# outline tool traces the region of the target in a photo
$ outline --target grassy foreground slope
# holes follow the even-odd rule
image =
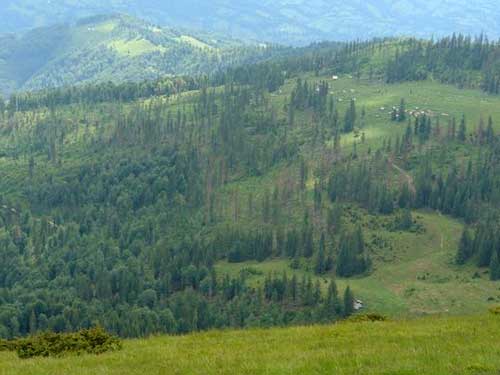
[[[59,359],[20,360],[13,354],[0,353],[0,374],[5,375],[49,374],[53,375],[72,374],[204,374],[366,374],[480,374],[489,375],[498,374],[500,370],[500,346],[496,345],[500,328],[500,317],[491,314],[464,318],[452,318],[434,317],[411,321],[372,323],[345,323],[332,326],[320,326],[265,330],[210,332],[177,337],[160,337],[143,340],[125,341],[124,351],[98,356],[67,357]]]

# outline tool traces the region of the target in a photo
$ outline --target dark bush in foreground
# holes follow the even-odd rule
[[[13,340],[12,341],[0,339],[0,352],[5,351],[15,351],[16,349],[17,341]]]
[[[355,323],[362,322],[381,322],[386,321],[389,319],[388,318],[382,315],[375,313],[368,313],[370,314],[358,315],[353,316],[346,321]]]
[[[54,356],[59,356],[68,353],[81,354],[85,353],[92,354],[101,354],[105,352],[118,350],[122,348],[121,342],[118,338],[111,335],[101,328],[92,328],[73,333],[56,333],[48,332],[27,338],[8,341],[0,341],[0,350],[5,350],[16,351],[19,357],[23,359],[41,356],[43,357]]]
[[[490,311],[492,314],[500,316],[500,306],[498,306],[490,308]]]

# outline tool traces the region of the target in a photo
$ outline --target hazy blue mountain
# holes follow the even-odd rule
[[[139,0],[1,0],[5,4],[0,10],[0,32],[13,31],[51,24],[56,22],[72,20],[85,16],[115,11],[130,13],[162,25],[180,26],[220,32],[236,37],[288,43],[302,43],[314,40],[333,39],[337,40],[401,34],[420,36],[428,36],[459,32],[475,34],[485,31],[492,37],[500,37],[500,9],[496,0],[477,0],[473,1],[459,0],[354,0],[348,1],[334,0]]]
[[[158,27],[133,17],[121,15],[87,17],[75,23],[38,28],[25,33],[0,35],[0,93],[8,93],[15,90],[36,89],[91,82],[116,81],[136,81],[156,78],[167,75],[195,74],[217,70],[226,66],[253,61],[266,56],[274,50],[261,46],[244,44],[227,38],[201,33],[194,34],[170,28]]]

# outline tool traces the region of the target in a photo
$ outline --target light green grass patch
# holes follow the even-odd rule
[[[118,22],[115,20],[108,20],[110,21],[103,22],[96,25],[92,28],[96,31],[105,34],[110,33],[118,26]]]
[[[125,40],[121,39],[119,40],[115,40],[108,43],[108,47],[116,51],[120,55],[125,56],[134,57],[154,52],[165,52],[166,48],[162,46],[158,46],[145,39],[141,39]]]
[[[177,38],[180,42],[189,44],[190,45],[196,48],[205,49],[214,49],[211,46],[191,36],[186,35],[182,35],[178,38]]]

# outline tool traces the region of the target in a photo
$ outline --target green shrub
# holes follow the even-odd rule
[[[17,341],[15,340],[4,340],[0,339],[0,352],[5,351],[15,351],[17,347]]]
[[[490,308],[490,311],[492,314],[500,316],[500,306],[497,306]]]
[[[355,315],[351,317],[346,321],[354,323],[369,322],[383,322],[388,320],[388,318],[382,315],[375,313],[367,313],[369,314]]]
[[[254,267],[245,267],[241,269],[240,274],[243,276],[254,276],[263,275],[263,272],[260,270]]]
[[[56,356],[60,356],[67,353],[81,354],[85,353],[94,354],[101,354],[105,352],[118,350],[122,348],[121,342],[118,338],[111,335],[101,328],[86,329],[75,333],[58,333],[48,332],[22,339],[0,342],[0,348],[6,350],[17,351],[18,356],[23,359],[41,356],[43,357]]]

